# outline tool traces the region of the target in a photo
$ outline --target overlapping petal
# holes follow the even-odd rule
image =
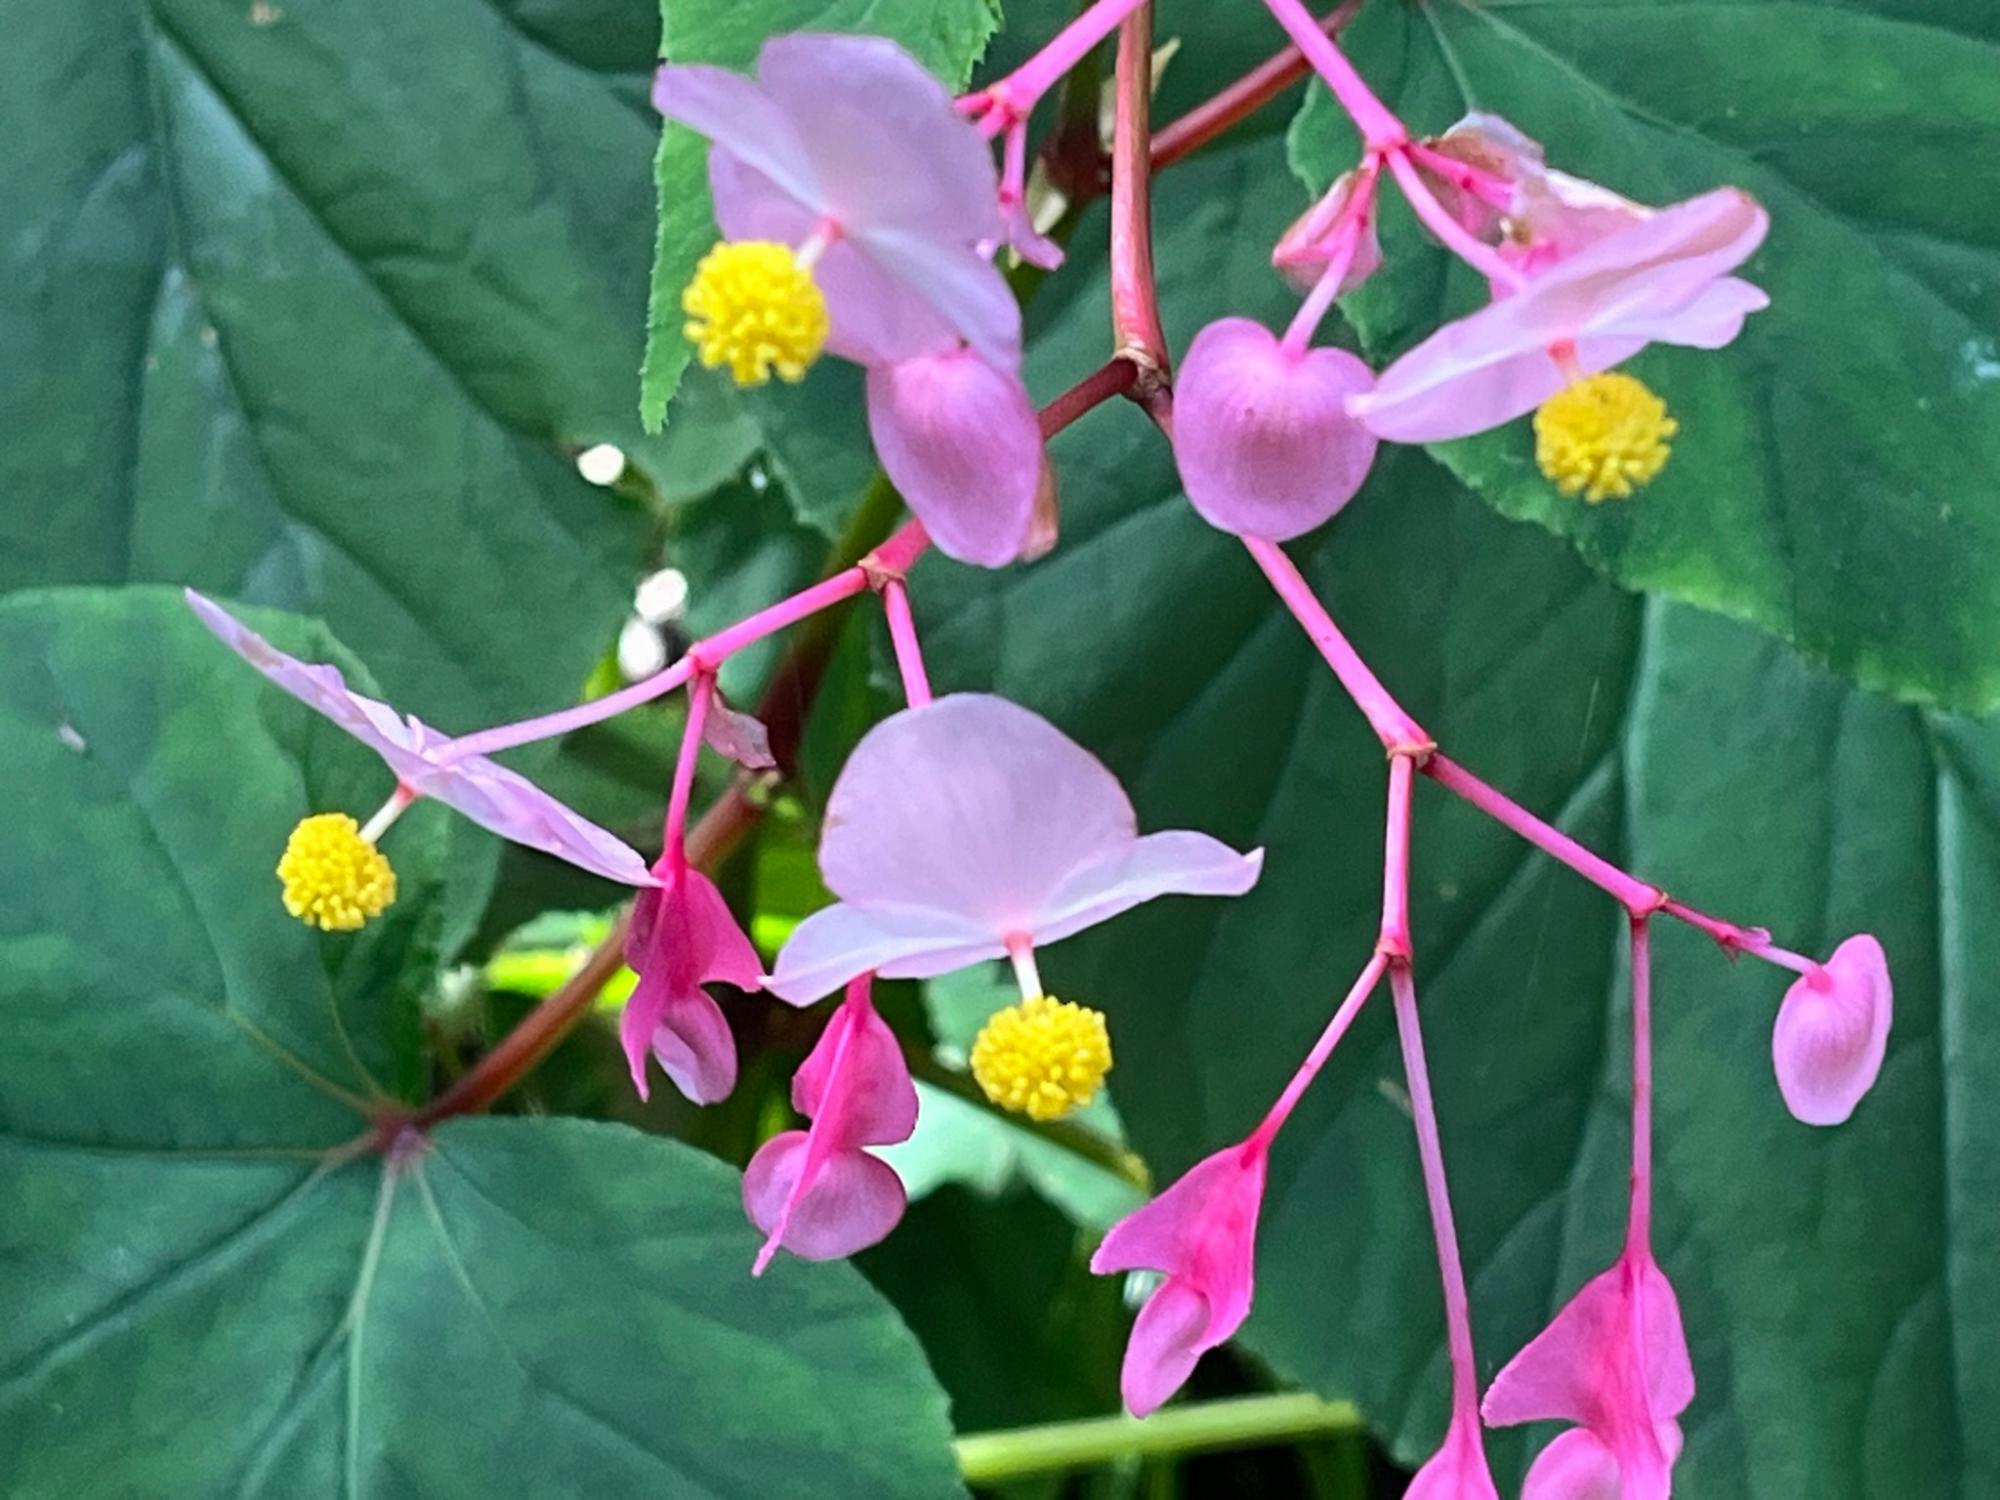
[[[1768,227],[1768,216],[1756,202],[1738,189],[1724,188],[1690,199],[1605,236],[1532,276],[1523,288],[1441,328],[1382,372],[1373,390],[1351,398],[1348,408],[1379,436],[1401,442],[1431,442],[1479,432],[1530,411],[1568,384],[1571,378],[1551,350],[1568,349],[1581,373],[1596,373],[1630,357],[1651,340],[1714,347],[1734,337],[1746,315],[1768,304],[1764,294],[1748,284],[1723,278],[1754,251]]]
[[[1773,1062],[1782,1095],[1790,1112],[1803,1123],[1826,1126],[1844,1123],[1874,1083],[1884,1061],[1893,1012],[1893,991],[1884,953],[1877,939],[1865,934],[1849,938],[1839,946],[1818,975],[1802,976],[1787,989],[1773,1033]]]
[[[736,1076],[735,1044],[720,1008],[703,986],[720,981],[751,991],[761,984],[761,964],[713,882],[700,872],[684,866],[667,874],[664,888],[644,891],[635,902],[626,955],[640,979],[621,1016],[621,1038],[635,1086],[642,1100],[650,1095],[645,1061],[650,1053],[684,1095],[697,1104],[717,1103],[733,1089]]]
[[[552,855],[607,879],[642,888],[657,884],[642,855],[514,772],[481,755],[453,755],[452,741],[412,716],[401,716],[387,704],[350,690],[336,666],[300,662],[279,650],[206,597],[188,589],[185,597],[198,618],[221,640],[271,681],[324,715],[380,755],[401,784],[417,794],[438,799],[499,836]]]
[[[807,919],[781,953],[768,987],[794,1003],[812,1000],[869,967],[893,977],[933,974],[1005,952],[1011,942],[1053,940],[1163,893],[1238,894],[1255,882],[1261,855],[1241,855],[1199,834],[1138,836],[1132,806],[1108,768],[1037,715],[990,695],[952,695],[893,716],[869,732],[849,759],[829,798],[820,853],[821,873],[841,904]]]

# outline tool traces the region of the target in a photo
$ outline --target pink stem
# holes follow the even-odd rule
[[[1348,1029],[1380,979],[1389,960],[1378,952],[1369,961],[1305,1059],[1261,1122],[1245,1143],[1246,1148],[1267,1148]]]
[[[1505,210],[1513,203],[1512,185],[1509,179],[1477,168],[1422,142],[1412,142],[1406,149],[1411,159],[1436,175],[1446,177],[1462,190],[1493,208]]]
[[[1438,1128],[1419,1023],[1413,977],[1405,960],[1390,965],[1389,976],[1441,1276],[1450,1356],[1452,1365],[1454,1420],[1466,1420],[1477,1414],[1477,1374],[1467,1293],[1449,1197]]]
[[[1393,751],[1425,750],[1433,743],[1427,733],[1397,704],[1344,637],[1293,563],[1276,543],[1246,537],[1243,543],[1366,718],[1385,747]]]
[[[962,112],[980,115],[982,126],[990,136],[1029,115],[1040,98],[1119,25],[1144,0],[1096,0],[1017,70],[985,90],[957,101]],[[999,116],[998,124],[988,128],[984,122]]]
[[[1265,4],[1353,120],[1369,151],[1388,151],[1400,146],[1409,138],[1401,120],[1385,106],[1300,0],[1264,0]]]
[[[1360,232],[1359,223],[1350,223],[1340,228],[1337,249],[1292,320],[1280,342],[1281,348],[1294,359],[1302,356],[1340,289],[1353,258]]]
[[[1632,1150],[1628,1254],[1649,1257],[1652,1160],[1652,1031],[1649,918],[1635,915],[1630,921],[1631,937],[1630,953],[1633,1044],[1632,1083]]]
[[[1382,916],[1377,950],[1392,959],[1407,960],[1411,952],[1408,913],[1408,887],[1411,802],[1414,769],[1410,755],[1396,755],[1390,759]]]
[[[1642,917],[1662,908],[1667,899],[1662,891],[1622,871],[1522,807],[1439,752],[1431,756],[1422,769],[1442,785],[1617,898],[1634,917]]]
[[[1731,954],[1745,952],[1810,978],[1824,972],[1818,961],[1772,944],[1769,932],[1761,928],[1746,928],[1708,915],[1677,900],[1668,899],[1660,909],[1705,933]]]
[[[931,703],[932,695],[913,620],[905,583],[899,579],[890,579],[882,587],[882,601],[897,665],[908,705],[913,708]]]
[[[694,644],[681,658],[660,672],[617,691],[561,711],[482,730],[453,740],[444,755],[451,761],[475,754],[486,754],[562,735],[610,718],[669,693],[701,672],[713,672],[728,656],[831,605],[866,590],[870,579],[860,567],[850,568],[758,612],[714,636]]]
[[[1438,203],[1405,151],[1397,150],[1388,155],[1389,167],[1416,215],[1439,241],[1498,287],[1516,290],[1526,282],[1523,274],[1499,256],[1495,250],[1477,239]]]
[[[712,673],[702,672],[696,676],[690,692],[682,742],[679,750],[664,824],[663,839],[663,857],[672,875],[677,877],[686,867],[685,831],[690,799],[705,725],[716,682]]]

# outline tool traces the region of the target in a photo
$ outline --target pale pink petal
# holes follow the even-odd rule
[[[1445,327],[1380,373],[1373,389],[1349,400],[1348,412],[1381,439],[1405,443],[1441,441],[1495,428],[1533,409],[1570,384],[1570,378],[1542,344],[1532,343],[1506,356],[1493,355],[1479,344],[1480,329],[1466,327],[1478,314]],[[1586,344],[1578,344],[1579,362],[1587,373],[1616,364],[1617,360],[1582,362]],[[1645,345],[1642,339],[1621,340],[1622,358],[1628,358]]]
[[[996,368],[1014,374],[1021,362],[1021,307],[999,269],[972,247],[939,241],[906,231],[872,233],[863,242],[869,255],[901,281],[908,290],[923,301]]]
[[[1576,1426],[1558,1435],[1537,1457],[1525,1478],[1521,1500],[1624,1500],[1617,1460],[1608,1448],[1588,1430]]]
[[[1365,363],[1347,351],[1324,347],[1293,355],[1260,323],[1232,316],[1210,324],[1195,337],[1176,383],[1174,453],[1189,500],[1206,521],[1230,533],[1280,541],[1308,532],[1335,515],[1359,489],[1373,461],[1377,437],[1347,414],[1348,399],[1371,388],[1372,375]]]
[[[738,1072],[734,1039],[718,1002],[699,989],[688,996],[671,997],[661,1009],[650,1037],[651,1052],[671,1081],[693,1103],[704,1105],[720,1102],[732,1092]],[[642,1099],[647,1097],[642,1070],[636,1074]]]
[[[1403,1500],[1499,1500],[1476,1421],[1461,1421],[1454,1418],[1441,1447],[1418,1471],[1404,1492]]]
[[[1885,956],[1877,939],[1861,934],[1841,943],[1818,976],[1802,976],[1789,987],[1781,1004],[1773,1036],[1773,1061],[1780,1089],[1789,1111],[1804,1124],[1831,1126],[1844,1122],[1874,1083],[1883,1064],[1893,1009],[1893,993]]]
[[[847,231],[865,236],[879,230],[901,230],[967,246],[1002,234],[997,198],[998,182],[991,152],[973,124],[957,112],[945,87],[897,43],[875,35],[790,33],[766,41],[757,58],[757,82],[765,96],[789,118],[826,194],[824,206]]]
[[[748,770],[765,770],[776,766],[770,745],[768,727],[755,715],[732,708],[717,695],[703,721],[703,738],[706,745],[723,757]]]
[[[688,126],[777,186],[788,198],[804,206],[813,221],[826,211],[827,191],[795,119],[754,80],[722,67],[666,64],[657,69],[652,90],[652,104],[663,116]]]
[[[923,299],[912,295],[896,274],[850,238],[829,245],[812,269],[826,301],[831,325],[826,347],[833,353],[864,365],[954,347],[959,337],[952,324]],[[718,226],[724,238],[801,245],[816,229],[820,215],[789,196],[773,182],[718,148],[710,152],[709,173]]]
[[[1044,270],[1054,270],[1062,264],[1064,253],[1060,245],[1035,229],[1027,203],[1024,199],[1014,203],[1005,212],[1005,242],[1027,263]]]
[[[518,774],[483,756],[452,757],[450,740],[413,717],[400,717],[389,705],[349,690],[336,667],[301,662],[280,651],[205,597],[188,589],[185,597],[198,618],[234,651],[275,684],[332,720],[383,758],[400,783],[419,794],[444,802],[476,823],[506,839],[556,856],[604,878],[638,887],[657,885],[640,854]]]
[[[1001,957],[1005,952],[1004,942],[983,925],[936,908],[874,903],[864,906],[840,903],[808,916],[788,938],[764,987],[793,1005],[810,1004],[862,973],[877,972],[888,978],[924,978],[951,972],[983,959]]]
[[[819,861],[827,885],[846,902],[933,909],[958,915],[999,938],[1025,927],[1072,871],[1129,844],[1137,834],[1133,809],[1116,779],[1097,759],[1042,718],[1006,700],[989,695],[959,694],[895,714],[871,730],[855,749],[829,797]]]
[[[1144,836],[1132,844],[1072,871],[1036,915],[1032,931],[1036,943],[1051,943],[1162,895],[1238,896],[1255,886],[1261,869],[1263,850],[1242,854],[1204,833],[1176,829]]]
[[[1020,381],[963,348],[871,367],[866,382],[868,423],[882,466],[942,552],[962,562],[995,568],[1016,560],[1027,547],[1046,461],[1036,413]]]
[[[1372,201],[1364,211],[1352,201],[1361,177],[1357,170],[1343,173],[1326,193],[1282,235],[1272,253],[1272,264],[1301,295],[1312,291],[1336,257],[1346,255],[1347,265],[1338,289],[1342,295],[1360,285],[1380,267],[1383,259]]]
[[[793,1107],[814,1120],[814,1131],[835,1149],[900,1143],[914,1132],[919,1103],[900,1044],[862,992],[862,999],[851,995],[833,1015],[813,1051],[793,1076]]]
[[[760,1275],[780,1246],[807,1260],[839,1259],[879,1242],[895,1227],[906,1207],[906,1194],[900,1179],[889,1165],[859,1150],[836,1152],[818,1165],[808,1186],[797,1192],[809,1151],[806,1133],[793,1130],[773,1138],[755,1153],[746,1171],[743,1188],[744,1207],[751,1222],[770,1236],[754,1263],[753,1272]]]
[[[1178,1390],[1192,1372],[1202,1352],[1223,1341],[1207,1335],[1212,1322],[1207,1297],[1179,1278],[1170,1278],[1157,1289],[1136,1317],[1121,1370],[1121,1392],[1127,1409],[1136,1417],[1148,1416]]]
[[[1593,331],[1614,332],[1626,317],[1649,317],[1680,308],[1752,255],[1768,231],[1768,214],[1754,199],[1737,188],[1722,188],[1670,206],[1593,243],[1532,279],[1528,288],[1507,301],[1533,299],[1537,307],[1524,326],[1551,319],[1573,336]]]

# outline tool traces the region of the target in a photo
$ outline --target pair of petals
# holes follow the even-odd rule
[[[452,741],[412,716],[402,716],[385,703],[350,690],[336,666],[301,662],[276,648],[203,595],[187,589],[187,603],[206,627],[264,676],[329,719],[381,756],[403,787],[446,804],[500,837],[545,852],[604,878],[640,888],[657,884],[642,855],[516,773],[481,755],[453,755]]]
[[[1359,357],[1337,348],[1288,349],[1270,331],[1252,320],[1231,316],[1204,327],[1196,337],[1181,368],[1176,387],[1174,452],[1185,491],[1196,510],[1214,526],[1233,534],[1283,542],[1318,527],[1338,512],[1362,486],[1375,456],[1377,437],[1347,414],[1349,401],[1373,388],[1373,374]]]
[[[642,891],[635,903],[626,944],[627,960],[640,978],[621,1016],[621,1039],[635,1086],[642,1100],[650,1097],[646,1061],[652,1055],[673,1083],[693,1103],[705,1105],[723,1100],[735,1086],[737,1062],[733,1037],[720,1007],[703,986],[718,981],[751,991],[761,984],[761,965],[753,945],[739,927],[714,883],[683,862],[677,870],[666,870],[662,887]]]
[[[1773,1060],[1780,1091],[1790,1112],[1803,1123],[1826,1126],[1843,1123],[1877,1079],[1884,1060],[1893,1011],[1893,992],[1885,955],[1877,939],[1865,934],[1844,940],[1817,975],[1802,976],[1787,989],[1773,1033]]]
[[[928,977],[1006,954],[1010,946],[1055,941],[1162,894],[1238,895],[1256,883],[1262,851],[1244,856],[1205,834],[1178,830],[1139,837],[1133,807],[1110,770],[1038,715],[996,696],[962,693],[896,714],[866,734],[843,769],[828,800],[820,853],[821,875],[840,902],[803,921],[781,953],[767,987],[792,1003],[809,1003],[857,975],[876,970],[886,977]]]
[[[848,1256],[883,1239],[901,1218],[908,1200],[895,1170],[862,1148],[906,1141],[915,1129],[919,1101],[899,1044],[872,1006],[866,976],[856,979],[791,1084],[794,1107],[813,1122],[808,1130],[784,1132],[762,1145],[747,1168],[742,1191],[747,1215],[768,1236],[752,1268],[760,1276],[781,1247],[806,1260],[825,1260]]]
[[[800,244],[829,226],[834,235],[813,268],[830,310],[829,349],[867,365],[940,351],[962,338],[998,368],[1011,372],[1020,364],[1020,315],[1004,278],[976,246],[1004,235],[991,154],[975,128],[958,115],[944,86],[897,44],[876,36],[800,34],[773,37],[759,51],[754,79],[721,67],[668,64],[657,72],[652,99],[658,111],[711,139],[710,182],[718,222],[726,238]]]
[[[1629,1249],[1612,1267],[1591,1280],[1495,1378],[1481,1406],[1486,1422],[1497,1427],[1549,1419],[1576,1424],[1541,1453],[1528,1476],[1522,1500],[1596,1500],[1609,1477],[1613,1500],[1666,1500],[1681,1440],[1676,1420],[1694,1398],[1694,1379],[1677,1301],[1670,1283],[1649,1254]]]
[[[1769,304],[1762,290],[1726,274],[1757,249],[1769,225],[1765,210],[1739,189],[1723,188],[1667,208],[1608,234],[1531,276],[1522,288],[1439,330],[1385,369],[1372,390],[1351,398],[1348,409],[1378,436],[1403,443],[1439,441],[1487,430],[1532,410],[1570,384],[1572,376],[1550,351],[1571,350],[1576,371],[1590,375],[1620,364],[1654,341],[1714,349],[1733,341],[1747,315]]]
[[[1150,1203],[1113,1226],[1092,1257],[1091,1270],[1098,1275],[1145,1269],[1166,1275],[1134,1322],[1121,1374],[1121,1389],[1127,1409],[1140,1418],[1152,1413],[1186,1381],[1202,1353],[1229,1339],[1248,1316],[1254,1292],[1254,1244],[1267,1168],[1267,1145],[1254,1139],[1206,1157]]]

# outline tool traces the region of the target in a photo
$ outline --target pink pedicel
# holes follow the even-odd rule
[[[1239,895],[1255,884],[1263,855],[1239,853],[1205,834],[1181,830],[1138,836],[1133,807],[1115,778],[1097,759],[1031,711],[991,695],[958,694],[895,714],[866,734],[843,769],[828,800],[819,857],[822,876],[840,902],[805,919],[781,952],[766,987],[795,1005],[809,1003],[864,972],[896,978],[929,977],[1005,955],[1015,946],[1051,943],[1163,894]]]
[[[1195,338],[1177,378],[1173,450],[1188,498],[1205,520],[1228,533],[1274,541],[1288,540],[1318,527],[1339,511],[1362,486],[1374,458],[1378,439],[1346,413],[1348,399],[1372,387],[1368,365],[1347,351],[1331,348],[1293,350],[1257,322],[1232,316],[1207,325]]]
[[[604,878],[631,886],[646,887],[658,884],[638,852],[514,772],[478,754],[453,754],[454,742],[412,716],[399,715],[390,705],[349,690],[336,666],[301,662],[282,652],[203,595],[187,589],[187,603],[206,627],[264,676],[329,719],[381,756],[407,792],[439,800],[498,836],[554,856]]]
[[[1166,1275],[1136,1318],[1124,1361],[1120,1385],[1126,1406],[1136,1417],[1150,1414],[1187,1380],[1201,1354],[1230,1338],[1248,1315],[1253,1297],[1255,1237],[1268,1160],[1268,1136],[1260,1132],[1247,1141],[1227,1148],[1198,1163],[1153,1201],[1113,1226],[1092,1257],[1091,1271],[1100,1274],[1149,1269]]]
[[[995,171],[987,143],[957,111],[944,87],[899,45],[880,37],[796,33],[771,39],[759,52],[755,79],[723,68],[669,64],[659,69],[652,93],[657,110],[711,139],[710,180],[718,223],[727,239],[822,245],[812,270],[828,306],[830,351],[865,365],[937,352],[963,339],[998,369],[1014,373],[1020,361],[1020,310],[1002,275],[977,248],[1004,237]]]
[[[1784,996],[1773,1033],[1773,1060],[1780,1091],[1790,1112],[1803,1123],[1827,1127],[1845,1122],[1878,1077],[1884,1060],[1893,1011],[1893,991],[1883,950],[1874,936],[1860,935],[1844,940],[1819,972],[1798,977]]]
[[[986,567],[1001,567],[1033,549],[1038,497],[1053,481],[1034,408],[1018,377],[995,368],[971,348],[962,346],[870,367],[865,385],[870,434],[886,474],[922,521],[937,549],[959,561]]]
[[[1733,341],[1747,315],[1769,304],[1762,290],[1726,274],[1748,257],[1762,240],[1769,222],[1763,209],[1739,189],[1723,188],[1673,206],[1605,236],[1528,277],[1520,289],[1442,328],[1384,370],[1372,390],[1350,399],[1349,410],[1380,437],[1399,442],[1439,441],[1485,431],[1534,409],[1578,377],[1614,367],[1655,341],[1712,349]]]
[[[749,1219],[769,1236],[754,1261],[753,1274],[761,1275],[780,1247],[810,1261],[842,1258],[878,1242],[894,1228],[907,1205],[904,1187],[892,1168],[862,1148],[895,1144],[909,1138],[915,1127],[919,1102],[899,1043],[871,1005],[869,975],[850,980],[846,996],[791,1083],[794,1108],[812,1121],[809,1129],[778,1134],[760,1148],[746,1170],[742,1194]]]
[[[1576,1425],[1544,1450],[1528,1476],[1522,1500],[1576,1500],[1599,1493],[1590,1487],[1609,1473],[1620,1487],[1609,1491],[1618,1500],[1663,1500],[1670,1492],[1670,1471],[1681,1445],[1677,1419],[1694,1397],[1694,1381],[1676,1298],[1669,1283],[1644,1247],[1630,1245],[1616,1263],[1586,1284],[1556,1318],[1495,1377],[1482,1404],[1485,1420],[1496,1427],[1550,1419]]]
[[[749,991],[761,987],[761,962],[712,880],[682,861],[662,859],[656,869],[663,887],[642,892],[634,905],[626,945],[627,961],[640,978],[621,1015],[620,1035],[634,1084],[642,1100],[649,1097],[647,1057],[652,1056],[681,1093],[696,1104],[712,1104],[726,1097],[734,1087],[737,1069],[734,1041],[721,1008],[703,986],[718,981]]]

